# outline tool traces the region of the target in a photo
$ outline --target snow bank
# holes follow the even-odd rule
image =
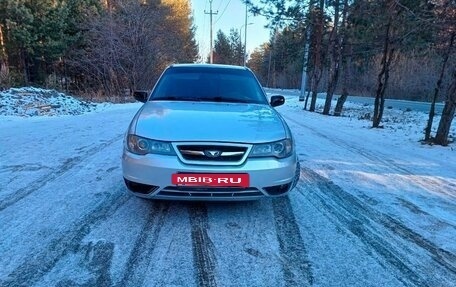
[[[14,88],[0,92],[0,115],[5,116],[18,116],[23,117],[46,116],[69,115],[78,115],[96,110],[98,105],[93,103],[82,101],[54,90],[49,90],[31,87],[25,87],[23,88]]]
[[[404,109],[393,108],[389,106],[385,106],[381,123],[386,133],[402,139],[405,138],[417,142],[424,138],[424,132],[428,119],[428,113],[418,111],[414,111],[408,108]],[[372,119],[374,108],[372,104],[353,103],[347,100],[344,105],[341,117],[331,117],[331,121],[335,126],[339,126],[346,119],[358,121],[360,125],[358,128],[371,128],[372,124]],[[286,107],[296,110],[302,110],[304,107],[304,102],[298,100],[300,92],[299,90],[280,90],[268,89],[266,91],[269,96],[275,94],[280,94],[286,96]],[[322,113],[325,101],[324,96],[327,94],[319,94],[316,104],[316,113]],[[453,123],[448,138],[449,142],[454,142],[456,138],[456,124]],[[437,115],[433,118],[432,134],[435,135],[441,117]],[[330,114],[332,114],[339,96],[335,95],[332,104]],[[307,108],[311,105],[309,101]],[[382,128],[376,131],[381,132]],[[289,111],[283,111],[286,113]]]

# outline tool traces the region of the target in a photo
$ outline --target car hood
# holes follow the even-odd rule
[[[286,138],[287,131],[279,114],[271,107],[267,105],[252,104],[197,102],[150,101],[143,106],[136,118],[135,135],[157,140],[168,141],[216,141],[246,143],[270,142]]]

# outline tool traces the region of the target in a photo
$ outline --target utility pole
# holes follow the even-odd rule
[[[243,65],[246,66],[246,60],[247,56],[246,52],[247,40],[247,29],[248,23],[247,25],[248,15],[248,7],[246,2],[245,15],[245,27],[244,42],[244,46],[243,61]]]
[[[210,15],[210,62],[212,65],[213,61],[213,17],[211,16],[219,14],[218,13],[218,11],[213,12],[212,9],[212,4],[213,0],[209,0],[210,6],[210,11],[208,12],[204,11],[205,13]]]
[[[239,38],[240,46],[242,50],[241,52],[243,55],[243,56],[241,55],[240,63],[242,63],[239,65],[244,65],[245,67],[245,62],[246,56],[245,45],[243,49],[242,46],[242,29],[244,29],[245,24],[243,24],[239,29]],[[251,25],[255,23],[250,22],[252,23],[248,23],[247,25]]]

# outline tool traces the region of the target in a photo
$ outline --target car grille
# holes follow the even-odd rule
[[[190,161],[201,161],[224,162],[236,162],[241,161],[246,153],[248,148],[246,146],[216,145],[178,145],[177,147],[181,155],[185,160]]]
[[[240,198],[257,197],[261,197],[265,195],[262,192],[255,188],[217,188],[195,187],[189,187],[169,186],[158,192],[157,196],[173,197],[190,198]]]

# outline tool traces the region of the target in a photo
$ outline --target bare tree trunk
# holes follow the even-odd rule
[[[323,39],[324,21],[324,0],[320,0],[319,7],[313,14],[315,29],[311,29],[316,33],[314,33],[313,58],[313,69],[311,85],[312,95],[309,111],[315,111],[317,96],[318,85],[320,81],[322,74],[322,64],[321,57]]]
[[[349,49],[347,27],[348,2],[349,0],[344,0],[344,8],[342,14],[342,21],[343,31],[340,38],[341,46],[341,52],[339,58],[340,66],[342,66],[343,72],[342,95],[338,98],[334,112],[334,116],[340,116],[342,112],[343,106],[348,96],[348,88],[349,68],[351,65],[351,56],[348,55]]]
[[[29,77],[29,71],[27,55],[26,56],[25,48],[21,48],[20,51],[20,60],[22,64],[24,80],[25,85],[28,85],[29,83],[30,78]]]
[[[310,89],[309,89],[307,93],[304,106],[304,110],[308,109],[307,108],[307,106],[309,98],[311,92]]]
[[[453,31],[450,37],[449,45],[447,50],[444,56],[441,69],[437,83],[434,92],[430,109],[429,116],[427,124],[425,131],[425,136],[424,140],[428,142],[431,138],[431,133],[433,121],[435,113],[435,105],[438,98],[440,92],[444,74],[449,57],[453,46],[456,33]]]
[[[350,73],[349,68],[349,67],[351,63],[351,59],[352,58],[348,57],[342,61],[343,69],[343,74],[342,93],[340,97],[338,98],[336,106],[334,112],[334,116],[340,116],[342,112],[343,106],[348,97],[348,81]]]
[[[439,125],[434,142],[436,144],[446,146],[448,143],[448,137],[452,122],[454,118],[456,107],[456,68],[454,68],[452,78],[452,82],[449,87],[447,97],[440,121]]]
[[[393,56],[394,56],[394,48],[391,47],[391,34],[392,18],[390,17],[386,27],[386,31],[384,41],[384,46],[382,56],[381,65],[381,69],[377,79],[377,87],[375,100],[374,105],[373,128],[379,128],[382,119],[384,108],[385,97],[385,93],[389,77],[389,72]]]
[[[9,70],[8,55],[6,50],[4,37],[2,25],[0,23],[0,89],[1,89],[3,85],[6,89],[10,86],[9,79]]]
[[[2,65],[1,69],[4,66],[8,67],[8,55],[6,49],[5,39],[3,31],[4,30],[2,25],[0,23],[0,64]]]
[[[330,57],[329,78],[327,90],[325,103],[323,111],[323,115],[328,115],[330,110],[333,96],[338,82],[340,67],[340,63],[341,49],[339,31],[338,27],[339,25],[339,18],[340,0],[336,0],[334,5],[335,5],[334,25],[330,35],[330,40],[329,53]]]
[[[311,92],[311,99],[310,104],[309,111],[314,112],[316,107],[317,93],[317,89],[318,85],[317,82],[316,77],[318,77],[317,73],[319,72],[314,71],[313,78],[311,84],[312,89]]]

